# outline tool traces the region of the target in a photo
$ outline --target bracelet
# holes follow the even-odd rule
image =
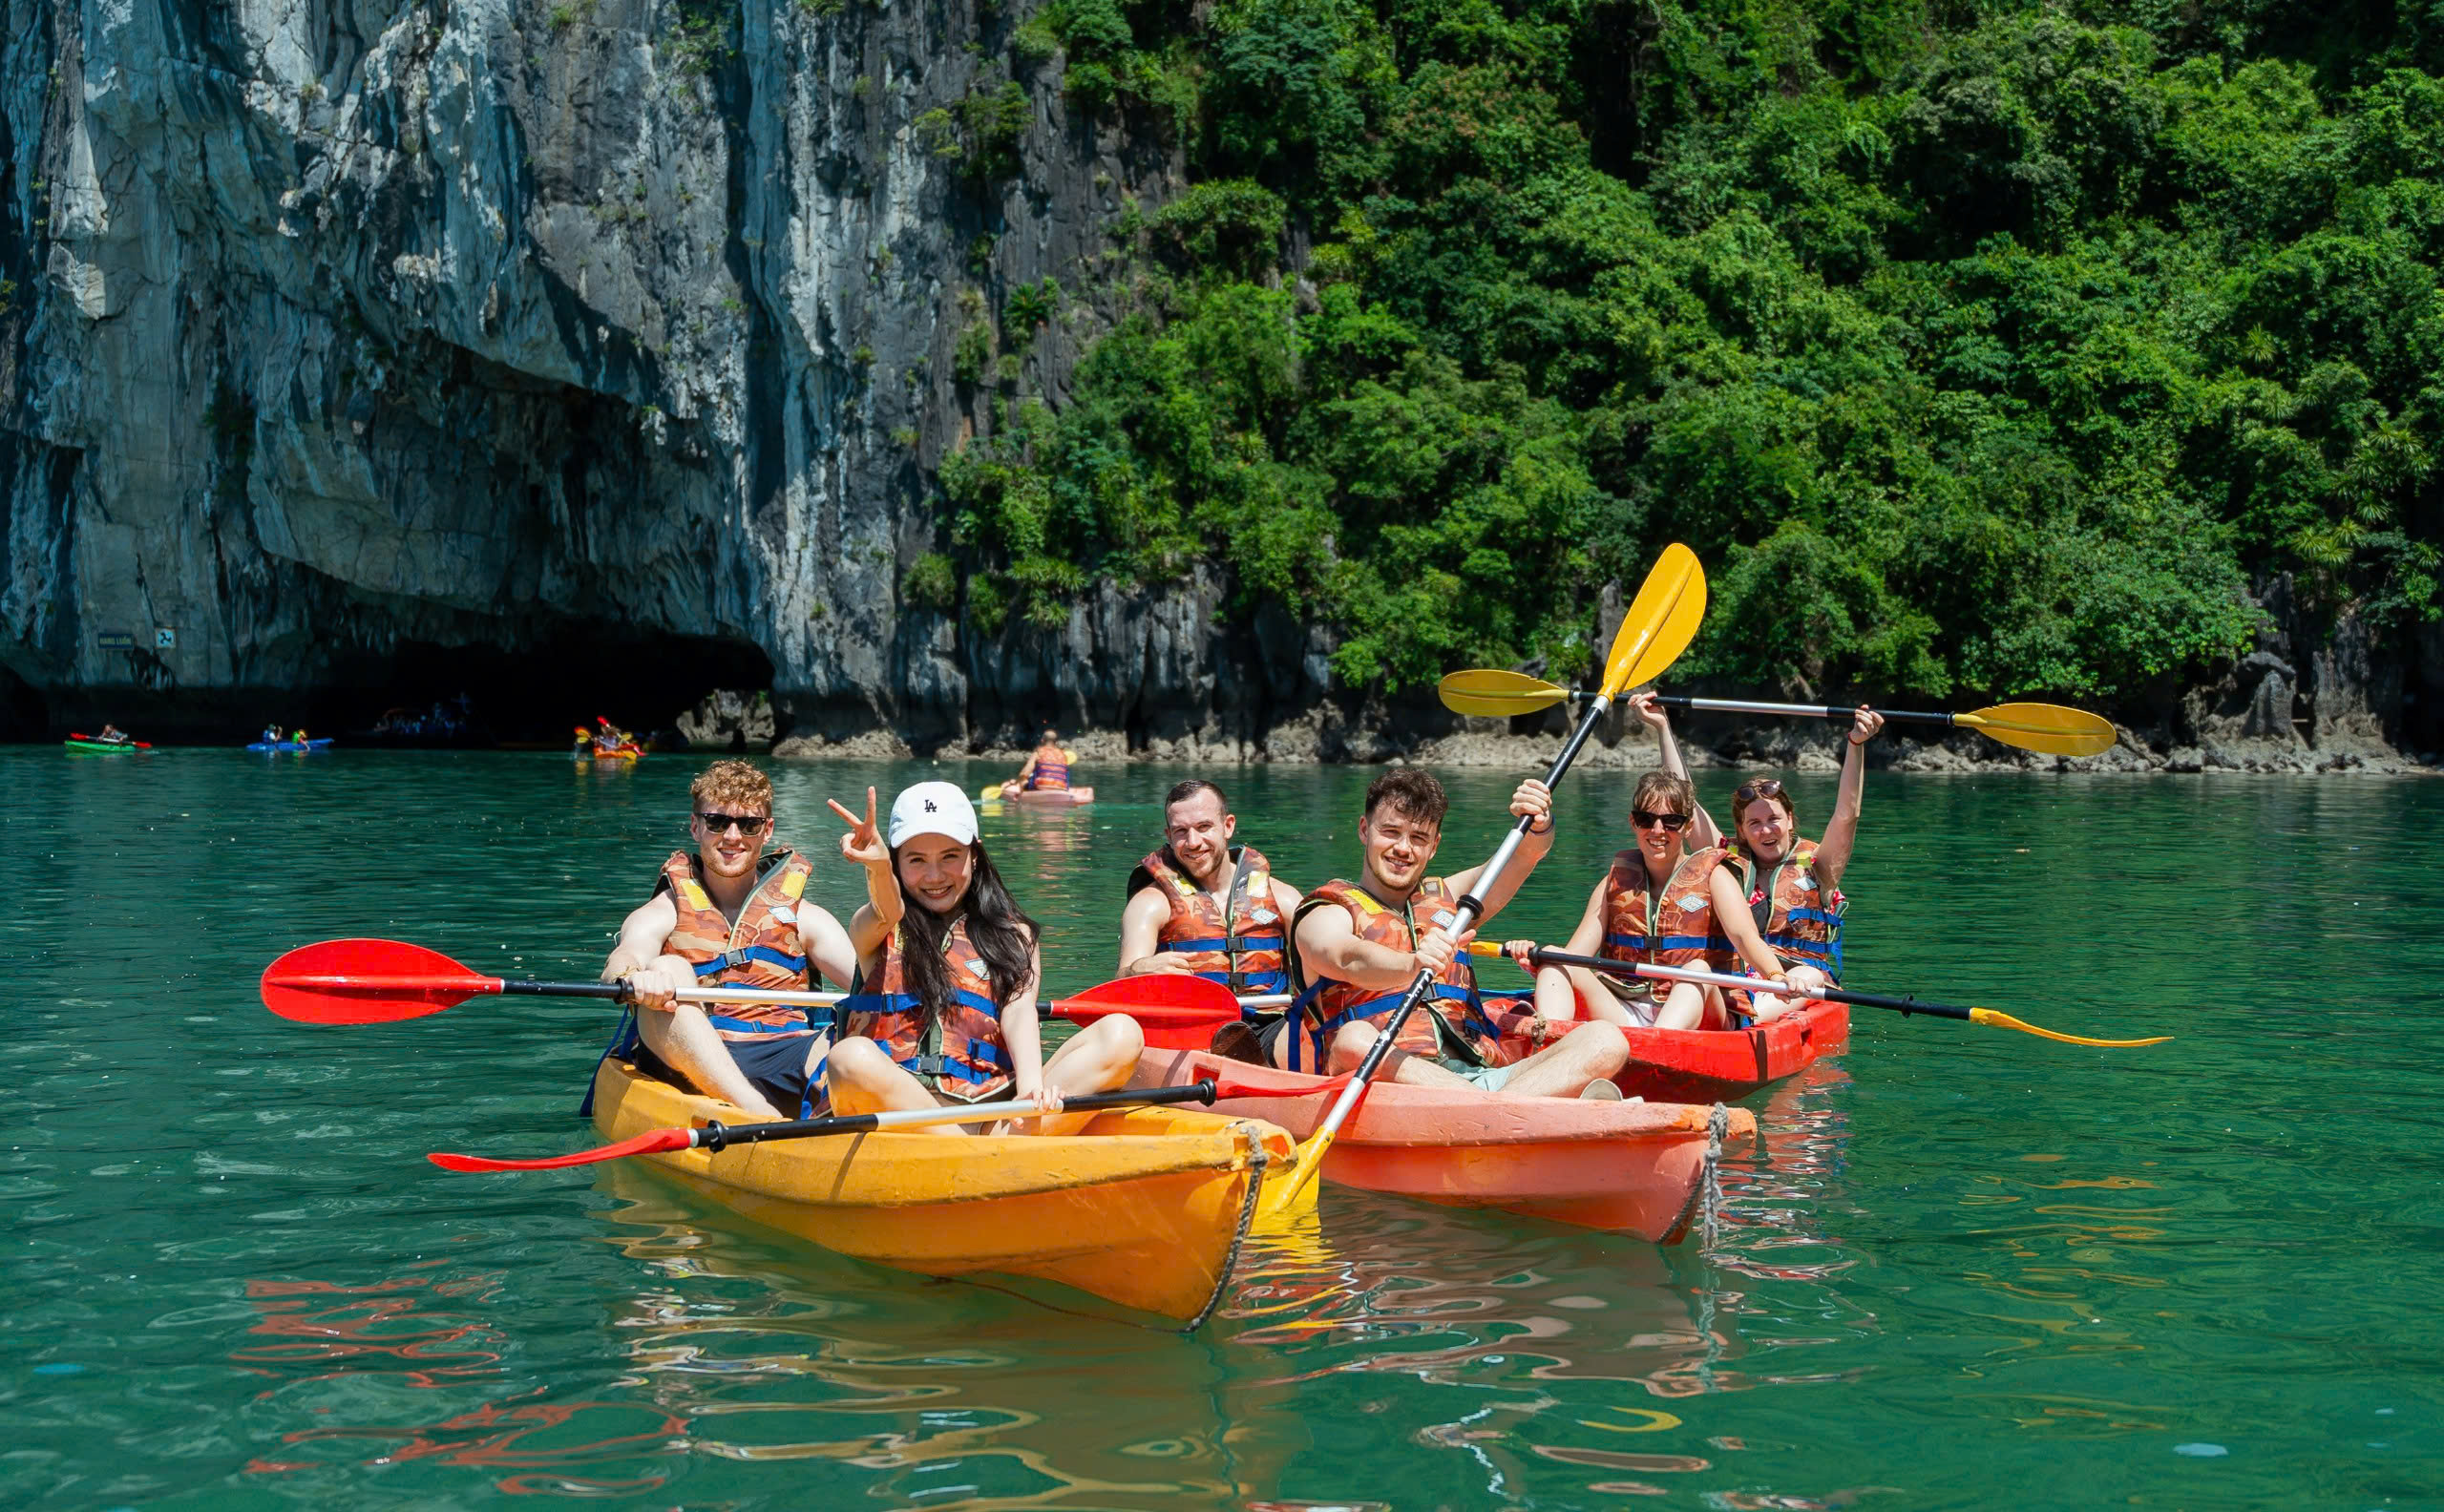
[[[1551,832],[1554,823],[1552,816],[1549,813],[1530,820],[1528,832],[1531,834],[1542,835]]]
[[[1846,744],[1853,747],[1859,747],[1864,746],[1866,742],[1861,740],[1845,737]],[[1870,735],[1869,739],[1874,738]]]

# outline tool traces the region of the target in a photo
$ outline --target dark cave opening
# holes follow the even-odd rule
[[[309,726],[343,735],[370,728],[389,710],[423,711],[465,698],[474,726],[494,741],[512,744],[566,745],[578,725],[593,727],[598,715],[641,735],[671,730],[678,717],[716,689],[763,690],[771,687],[773,665],[761,648],[744,640],[572,626],[542,640],[514,648],[404,641],[388,657],[367,657],[334,668],[330,682],[303,696]]]
[[[49,704],[40,691],[5,665],[0,665],[0,743],[43,742],[52,738]]]

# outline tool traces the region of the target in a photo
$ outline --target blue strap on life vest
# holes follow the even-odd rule
[[[769,946],[754,945],[731,949],[704,962],[694,963],[693,969],[699,980],[751,962],[762,962],[777,966],[795,975],[805,975],[808,967],[807,956],[790,955]]]
[[[1054,787],[1056,783],[1059,788],[1064,789],[1069,786],[1067,763],[1055,761],[1048,762],[1039,759],[1027,784],[1027,790],[1035,790]]]
[[[1317,1074],[1323,1074],[1332,1035],[1346,1023],[1383,1017],[1395,1010],[1408,991],[1404,988],[1359,1001],[1318,1025],[1309,1025],[1307,1036],[1312,1048]],[[1482,1012],[1475,988],[1436,981],[1429,995],[1429,998],[1464,1001],[1466,1018],[1482,1030],[1486,1040],[1498,1039],[1498,1032]],[[1295,1021],[1303,1022],[1305,1011],[1326,987],[1348,985],[1321,977],[1297,998],[1290,1011]],[[1297,1072],[1297,1038],[1294,1034],[1289,1044],[1290,1069]],[[1421,1004],[1428,1012],[1433,1011],[1430,1005]]]
[[[927,1056],[920,1051],[905,1059],[893,1055],[895,1063],[916,1075],[953,1078],[971,1084],[982,1084],[1001,1072],[977,1070],[946,1056]],[[836,1009],[844,1025],[850,1014],[908,1015],[921,1010],[921,999],[912,993],[892,994],[860,994],[845,998]],[[1004,1069],[1009,1063],[1002,1046],[971,1040],[969,1054],[984,1065]],[[960,1004],[1000,1022],[1001,1012],[988,997],[958,989],[954,994]]]

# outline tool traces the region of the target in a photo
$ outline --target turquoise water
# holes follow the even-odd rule
[[[1668,1248],[1328,1190],[1321,1250],[1266,1255],[1212,1325],[1185,1338],[971,1284],[921,1281],[807,1250],[638,1170],[452,1177],[421,1161],[434,1147],[535,1155],[593,1142],[569,1113],[610,1023],[595,1005],[479,999],[427,1020],[342,1031],[288,1025],[259,1008],[254,978],[280,950],[333,934],[410,938],[501,975],[587,976],[683,830],[687,760],[600,771],[543,755],[75,758],[0,750],[0,839],[20,894],[0,934],[16,1030],[0,1048],[22,1101],[0,1142],[0,1505],[455,1506],[538,1496],[661,1506],[1601,1507],[1650,1500],[1712,1507],[2406,1505],[2444,1502],[2444,1060],[2435,1009],[2444,788],[2423,781],[1875,777],[1850,891],[1853,985],[1986,1003],[2064,1030],[2181,1036],[2154,1050],[2106,1051],[1861,1010],[1849,1053],[1759,1101],[1762,1138],[1729,1151],[1719,1240]],[[1025,907],[1046,922],[1055,987],[1108,976],[1123,877],[1152,839],[1169,767],[1089,766],[1090,813],[989,817],[985,836]],[[1224,769],[1249,837],[1301,885],[1348,869],[1362,770]],[[1496,932],[1562,937],[1616,835],[1627,778],[1579,773],[1565,787],[1558,850]],[[777,766],[784,828],[823,859],[815,892],[841,913],[857,898],[820,801],[931,774],[977,784],[977,766]],[[1456,870],[1490,849],[1510,778],[1458,772],[1444,860]],[[1812,831],[1831,785],[1797,785]]]

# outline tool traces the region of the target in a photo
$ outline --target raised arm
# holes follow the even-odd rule
[[[1655,701],[1656,695],[1650,689],[1630,695],[1626,702],[1633,711],[1657,736],[1661,769],[1670,775],[1693,781],[1671,726],[1668,711]],[[1700,801],[1692,821],[1687,846],[1690,850],[1708,850],[1722,843],[1721,831]]]
[[[1516,817],[1532,817],[1534,821],[1512,859],[1489,894],[1483,897],[1484,909],[1477,921],[1481,924],[1497,914],[1518,891],[1551,848],[1553,826],[1550,792],[1541,781],[1529,778],[1515,790],[1509,811]],[[1485,869],[1481,865],[1452,876],[1448,884],[1462,896],[1473,893]]]
[[[858,965],[876,957],[902,916],[905,904],[893,870],[892,858],[875,824],[876,791],[870,787],[863,819],[832,799],[826,804],[853,829],[840,840],[843,860],[864,867],[870,900],[856,911],[845,931]]]
[[[1852,852],[1863,802],[1864,775],[1864,746],[1883,728],[1884,717],[1864,705],[1855,712],[1853,725],[1845,737],[1846,745],[1835,808],[1816,852],[1815,870],[1826,889],[1835,889]]]

